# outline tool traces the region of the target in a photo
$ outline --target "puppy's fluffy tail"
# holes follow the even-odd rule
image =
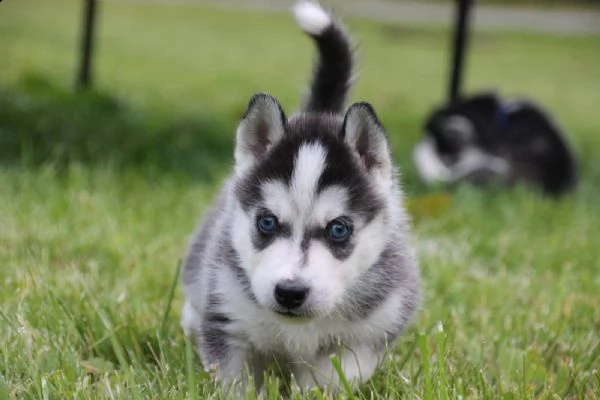
[[[302,30],[313,38],[317,48],[319,57],[314,72],[310,88],[310,93],[304,105],[304,111],[311,112],[325,112],[340,113],[344,111],[346,98],[350,88],[353,71],[353,48],[350,39],[342,25],[334,21],[331,16],[316,3],[309,1],[300,1],[294,7],[294,13],[297,21]]]

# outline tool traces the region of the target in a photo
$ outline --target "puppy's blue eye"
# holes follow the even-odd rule
[[[347,240],[351,234],[351,230],[347,223],[343,221],[337,219],[332,221],[327,225],[326,232],[330,240],[337,242],[343,242]]]
[[[278,229],[279,225],[278,218],[273,215],[263,215],[258,218],[257,225],[260,232],[265,235],[272,235],[276,233]]]

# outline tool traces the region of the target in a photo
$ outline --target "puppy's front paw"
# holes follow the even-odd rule
[[[368,346],[359,346],[354,349],[348,348],[343,348],[338,354],[327,355],[321,356],[312,363],[308,363],[298,364],[294,369],[294,374],[296,382],[301,389],[307,391],[315,387],[322,387],[331,393],[338,393],[343,389],[342,378],[335,367],[333,358],[337,357],[339,361],[344,380],[348,382],[352,391],[355,391],[360,384],[370,379],[383,357],[383,352],[374,350]]]

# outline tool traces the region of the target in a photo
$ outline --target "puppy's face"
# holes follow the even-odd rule
[[[416,146],[413,154],[416,167],[422,179],[428,183],[445,182],[453,183],[465,180],[475,183],[486,183],[499,178],[503,179],[510,171],[510,165],[506,160],[495,154],[497,150],[498,126],[502,125],[506,117],[498,97],[492,93],[483,93],[471,97],[434,111],[426,121],[425,130],[425,138]]]
[[[444,164],[450,167],[457,162],[462,152],[475,143],[475,130],[471,121],[465,116],[459,114],[445,113],[438,113],[429,120],[426,127],[427,137],[434,145],[437,153]]]
[[[425,128],[426,141],[431,143],[440,159],[448,168],[460,161],[462,153],[469,148],[481,146],[482,136],[494,123],[500,104],[498,97],[493,93],[483,92],[436,110],[426,119]]]
[[[429,183],[446,182],[452,179],[453,169],[461,160],[463,155],[474,143],[474,131],[471,122],[462,115],[449,115],[445,112],[436,112],[428,119],[425,129],[425,138],[415,146],[413,153],[414,162],[418,173],[424,181]]]
[[[233,241],[254,296],[261,306],[286,318],[311,317],[329,314],[340,308],[343,296],[360,278],[361,274],[375,263],[383,249],[388,231],[385,216],[385,196],[392,188],[392,171],[386,137],[369,105],[359,104],[351,107],[345,118],[304,115],[288,121],[275,100],[269,96],[259,95],[253,99],[248,112],[238,128],[236,155],[237,195],[238,205],[234,219]]]

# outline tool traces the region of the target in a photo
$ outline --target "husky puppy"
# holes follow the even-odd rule
[[[465,181],[477,184],[485,184],[495,181],[511,184],[518,182],[526,182],[542,189],[547,194],[558,195],[573,189],[576,183],[575,161],[562,131],[538,105],[526,100],[503,101],[494,93],[480,93],[434,111],[426,120],[424,140],[416,146],[413,154],[416,167],[422,179],[427,183],[444,182],[452,184]]]
[[[344,29],[315,3],[301,1],[294,9],[299,25],[315,41],[319,56],[307,101],[302,111],[288,118],[276,99],[266,94],[253,95],[237,129],[235,151],[235,168],[191,241],[182,277],[186,300],[182,314],[182,327],[192,338],[205,369],[214,369],[217,378],[225,383],[245,382],[246,367],[259,387],[265,370],[272,364],[303,388],[324,387],[336,392],[340,381],[331,361],[331,354],[337,353],[345,376],[353,387],[370,378],[382,360],[387,345],[394,344],[419,305],[419,275],[417,262],[409,243],[409,223],[401,201],[401,191],[390,153],[387,136],[372,107],[366,103],[357,103],[345,110],[345,100],[350,86],[353,60],[352,47]]]

